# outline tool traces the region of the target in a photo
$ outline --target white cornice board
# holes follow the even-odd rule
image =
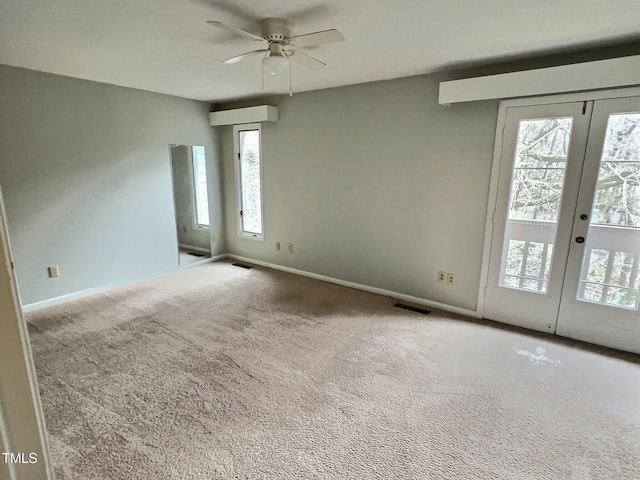
[[[443,82],[440,83],[439,104],[446,105],[454,103],[493,99],[502,99],[612,88],[640,85],[640,55],[618,58],[502,74]]]
[[[273,106],[263,105],[258,106],[212,112],[209,115],[210,125],[214,126],[233,125],[263,122],[277,122],[278,118],[278,108]]]

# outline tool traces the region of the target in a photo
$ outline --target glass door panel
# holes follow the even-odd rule
[[[558,322],[558,333],[565,336],[633,352],[640,353],[640,319],[638,312],[640,295],[640,97],[595,101],[586,153],[585,165],[573,228],[571,245]]]
[[[557,229],[565,176],[573,118],[553,118],[521,120],[518,127],[517,144],[511,182],[508,214],[505,229],[499,286],[544,293],[548,291],[550,269]]]
[[[625,308],[637,309],[639,293],[638,276],[638,258],[640,254],[640,113],[626,113],[609,115],[587,236],[577,297],[578,300]]]
[[[571,237],[571,228],[576,206],[592,104],[581,102],[507,108],[498,181],[496,208],[493,214],[493,240],[491,244],[487,286],[485,293],[484,316],[491,319],[546,332],[555,331],[563,279]]]

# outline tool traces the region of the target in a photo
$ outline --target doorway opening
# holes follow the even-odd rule
[[[483,314],[487,318],[640,354],[640,97],[624,97],[562,103],[506,107],[494,211],[489,211],[493,220]]]

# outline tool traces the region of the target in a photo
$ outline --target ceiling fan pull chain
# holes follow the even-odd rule
[[[261,85],[262,83],[261,91],[264,92],[264,66],[262,62],[261,65]],[[263,58],[263,62],[264,62],[264,58],[265,60],[269,54],[269,50],[267,50]]]
[[[292,65],[291,60],[288,54],[285,51],[285,54],[288,60],[289,64],[289,95],[291,98],[292,94]]]

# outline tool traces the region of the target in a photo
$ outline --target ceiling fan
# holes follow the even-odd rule
[[[294,25],[292,21],[282,18],[266,18],[259,21],[260,36],[251,33],[223,23],[218,21],[208,21],[209,24],[257,42],[266,42],[265,48],[251,51],[226,59],[221,63],[232,64],[257,55],[263,55],[262,68],[262,82],[264,91],[264,71],[274,75],[283,72],[288,66],[289,74],[289,92],[292,96],[291,83],[291,60],[313,70],[319,70],[325,67],[325,63],[300,50],[302,48],[344,41],[345,39],[341,32],[335,29],[326,30],[300,35],[294,35],[293,29]]]

